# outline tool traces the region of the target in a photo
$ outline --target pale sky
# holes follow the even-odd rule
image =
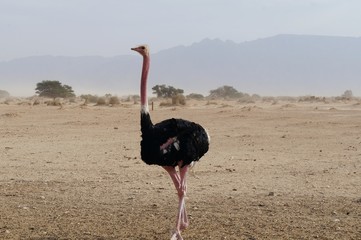
[[[218,38],[222,40],[231,40],[237,43],[282,34],[300,34],[361,37],[361,0],[355,0],[131,0],[127,1],[121,0],[0,0],[0,47],[0,62],[17,58],[38,55],[48,55],[81,56],[86,55],[111,56],[126,54],[132,54],[129,49],[135,45],[145,43],[149,44],[153,53],[158,51],[180,45],[188,45],[206,38]]]

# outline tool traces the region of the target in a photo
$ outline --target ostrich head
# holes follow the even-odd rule
[[[143,56],[149,56],[149,47],[146,45],[140,45],[140,46],[133,48],[130,49],[134,51],[135,51],[139,53]]]

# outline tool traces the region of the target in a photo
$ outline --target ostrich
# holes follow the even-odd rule
[[[147,94],[147,80],[150,63],[149,49],[147,45],[142,45],[131,49],[137,52],[143,56],[143,67],[142,65],[140,96],[141,94],[141,131],[142,135],[141,146],[141,157],[145,164],[162,166],[169,174],[177,191],[179,200],[177,217],[176,222],[176,227],[171,239],[183,239],[181,236],[181,231],[188,227],[189,224],[185,204],[185,198],[187,187],[186,180],[188,169],[208,151],[210,138],[208,134],[204,128],[198,124],[187,120],[171,118],[156,124],[152,123],[149,112]],[[179,168],[177,172],[176,167]]]

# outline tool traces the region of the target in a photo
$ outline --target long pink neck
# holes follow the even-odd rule
[[[148,106],[147,91],[147,81],[150,63],[150,59],[149,56],[145,55],[144,57],[143,55],[143,63],[141,79],[141,111],[144,112],[149,112]]]

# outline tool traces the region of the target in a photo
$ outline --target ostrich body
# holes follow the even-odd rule
[[[180,234],[189,224],[185,206],[185,197],[187,188],[186,181],[187,172],[192,164],[197,161],[208,151],[210,139],[205,129],[198,124],[187,120],[171,118],[156,124],[152,123],[149,112],[147,96],[147,80],[150,62],[149,51],[148,46],[143,45],[131,49],[143,55],[143,64],[141,78],[141,131],[142,135],[141,146],[141,157],[145,164],[162,166],[169,174],[174,184],[178,194],[179,201],[176,228],[171,239],[183,239]],[[178,166],[179,171],[175,170]]]

